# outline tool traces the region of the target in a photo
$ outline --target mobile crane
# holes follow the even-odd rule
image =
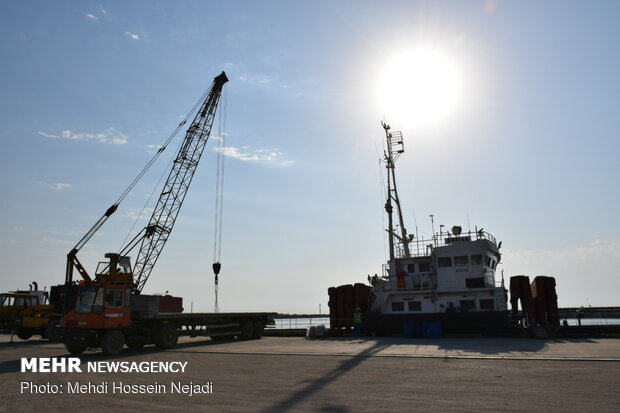
[[[99,262],[93,279],[78,260],[77,253],[115,211],[119,204],[143,173],[138,176],[117,202],[113,204],[68,254],[65,285],[57,287],[53,293],[62,307],[75,298],[71,307],[61,319],[56,333],[71,354],[80,354],[88,348],[101,348],[105,354],[114,355],[122,351],[125,345],[136,351],[147,344],[154,344],[161,349],[175,347],[180,333],[192,336],[205,335],[214,339],[237,337],[241,339],[261,338],[267,321],[274,313],[183,313],[182,298],[165,295],[145,295],[141,293],[159,257],[172,229],[210,134],[223,86],[229,80],[223,71],[214,80],[186,133],[154,210],[147,226],[131,240],[120,253],[109,253],[105,255],[108,261]],[[140,244],[135,265],[132,270],[129,253]],[[72,281],[75,269],[83,277],[77,285]],[[158,153],[165,149],[165,144]]]

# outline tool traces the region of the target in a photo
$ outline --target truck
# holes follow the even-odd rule
[[[0,294],[0,331],[14,333],[22,340],[29,340],[33,335],[38,334],[43,338],[47,338],[53,340],[55,336],[55,329],[59,321],[61,314],[55,312],[53,308],[48,302],[48,292],[44,291],[38,290],[38,284],[34,281],[30,286],[30,290],[20,290],[3,293]]]
[[[157,348],[167,349],[176,346],[179,336],[184,335],[192,337],[207,336],[216,340],[238,338],[244,340],[261,339],[265,326],[276,313],[183,313],[182,298],[168,295],[155,295],[135,294],[133,276],[129,260],[114,253],[107,253],[106,257],[109,261],[100,263],[98,267],[104,270],[95,274],[95,282],[82,285],[79,291],[75,307],[62,317],[59,330],[66,348],[72,354],[80,354],[88,348],[101,348],[104,354],[113,355],[120,353],[125,345],[132,350],[138,350],[148,344],[154,344]]]
[[[94,278],[90,276],[77,257],[77,253],[117,209],[120,202],[145,172],[139,174],[116,202],[112,205],[69,253],[67,257],[65,284],[52,289],[56,307],[64,313],[57,329],[57,334],[70,354],[80,354],[88,348],[101,348],[104,354],[113,355],[120,353],[125,346],[136,351],[149,343],[163,349],[175,347],[180,335],[196,336],[201,335],[216,339],[259,339],[274,313],[184,313],[182,305],[182,298],[165,295],[147,295],[141,293],[152,271],[171,232],[205,146],[208,141],[223,85],[229,80],[223,71],[214,80],[196,114],[185,135],[148,224],[118,253],[109,253],[104,256],[109,260],[98,263]],[[139,246],[137,258],[133,268],[129,253]],[[216,261],[213,266],[216,279],[222,264]],[[72,277],[75,269],[83,277],[76,283]],[[157,157],[170,143],[170,139],[155,153]],[[186,121],[182,121],[177,131],[184,125]]]

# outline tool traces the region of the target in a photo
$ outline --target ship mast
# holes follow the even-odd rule
[[[387,148],[384,152],[384,160],[386,164],[387,172],[387,198],[385,208],[388,215],[388,227],[389,241],[390,261],[394,261],[395,253],[394,238],[398,238],[403,247],[404,257],[410,257],[409,243],[413,237],[412,235],[407,235],[397,189],[395,174],[395,161],[404,151],[404,146],[401,132],[389,132],[390,126],[383,122],[381,123],[386,135]],[[394,231],[393,222],[393,209],[392,202],[396,203],[396,208],[398,216],[400,228],[400,236]]]

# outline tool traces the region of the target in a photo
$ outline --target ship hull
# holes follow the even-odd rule
[[[363,325],[366,334],[372,336],[402,336],[435,338],[448,335],[510,336],[522,334],[521,329],[510,326],[508,311],[490,311],[484,312],[442,313],[408,314],[391,314],[371,313],[366,315]]]

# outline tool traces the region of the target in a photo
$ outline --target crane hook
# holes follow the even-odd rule
[[[221,265],[222,264],[218,262],[214,262],[212,266],[214,274],[215,274],[216,283],[217,283],[219,272],[220,274]]]
[[[218,282],[218,277],[221,267],[221,263],[217,262],[214,262],[212,266],[214,274],[215,274],[215,283],[217,286]]]

